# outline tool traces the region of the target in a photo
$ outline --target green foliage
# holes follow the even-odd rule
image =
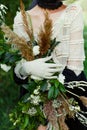
[[[8,116],[10,116],[10,120],[13,122],[13,130],[14,130],[14,128],[18,128],[22,130],[34,130],[32,129],[36,130],[39,124],[43,124],[44,125],[46,120],[44,114],[43,110],[42,109],[43,105],[41,104],[44,104],[51,100],[52,101],[57,98],[60,93],[64,93],[66,92],[65,89],[64,85],[63,85],[56,79],[46,80],[46,79],[38,81],[39,80],[32,80],[30,77],[29,80],[29,84],[21,86],[24,87],[26,90],[27,88],[28,93],[23,96],[16,107],[15,108],[13,112]]]
[[[84,62],[84,71],[87,78],[87,25],[84,29],[84,42],[85,40],[84,44],[85,54],[86,58]]]
[[[12,70],[7,73],[2,70],[1,69],[0,67],[0,130],[11,130],[12,124],[9,119],[9,114],[13,109],[17,102],[19,98],[19,86],[16,85],[13,79],[13,72]],[[0,4],[3,4],[7,6],[8,10],[7,9],[7,14],[5,15],[6,19],[6,24],[10,26],[12,28],[13,23],[15,15],[16,15],[16,11],[18,10],[19,6],[19,0],[0,0]],[[1,55],[4,54],[4,51],[1,44],[3,44],[5,45],[4,47],[8,48],[7,47],[7,45],[5,44],[4,44],[4,43],[3,36],[3,34],[0,29],[0,55],[2,57]],[[26,1],[28,0],[24,0],[24,2],[27,10],[29,6],[29,4],[31,1],[32,0]],[[19,128],[15,129],[15,130],[19,130],[17,129]],[[1,63],[1,58],[0,61]]]
[[[48,93],[48,99],[53,99],[57,98],[58,95],[63,92],[63,93],[66,92],[64,85],[63,85],[56,79],[52,79],[48,82],[50,82],[51,86]]]
[[[12,25],[14,20],[14,18],[16,14],[16,13],[19,9],[20,4],[19,6],[19,0],[0,0],[0,3],[5,5],[6,7],[7,5],[8,11],[7,9],[6,20],[6,24],[8,25]],[[33,0],[23,0],[23,1],[25,5],[25,6],[26,11],[29,7],[29,3]]]
[[[15,62],[19,61],[21,58],[21,56],[18,50],[11,49],[11,46],[5,43],[6,42],[2,39],[1,41],[0,39],[0,63],[9,65],[14,66],[15,64]]]
[[[19,96],[19,87],[14,83],[13,78],[13,73],[14,72],[10,71],[7,73],[3,71],[0,69],[0,130],[10,130],[10,128],[12,125],[12,124],[9,120],[9,114],[14,107],[18,100]]]
[[[28,113],[30,107],[31,110],[33,108],[31,103],[27,102],[28,103],[19,102],[17,106],[11,114],[9,114],[10,119],[13,123],[13,128],[12,129],[14,130],[14,128],[19,128],[19,130],[28,130],[29,129],[30,130],[35,129],[36,130],[36,129],[40,123],[44,124],[45,123],[45,119],[43,113],[43,111],[42,113],[39,107],[40,106],[35,105],[34,108],[34,109],[38,111],[37,112],[34,117],[33,113],[30,117]]]

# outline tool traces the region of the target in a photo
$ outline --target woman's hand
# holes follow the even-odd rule
[[[42,125],[40,125],[37,130],[46,130],[47,127]]]
[[[61,71],[62,67],[63,66],[58,64],[52,63],[45,63],[48,61],[52,58],[51,55],[50,57],[42,58],[31,61],[28,62],[28,61],[23,64],[22,69],[26,74],[27,75],[33,75],[39,77],[48,79],[55,78],[57,77],[55,76],[51,76],[55,73]]]

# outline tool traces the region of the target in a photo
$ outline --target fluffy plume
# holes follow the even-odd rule
[[[80,96],[79,98],[82,102],[85,107],[87,107],[87,97],[83,96]]]
[[[75,96],[80,99],[80,100],[83,104],[86,108],[87,106],[87,97],[83,96],[80,96],[72,92],[67,90],[67,92]]]
[[[58,121],[57,123],[57,118],[54,107],[52,105],[52,101],[48,101],[48,102],[44,104],[44,108],[43,109],[45,113],[47,118],[49,121],[50,123],[51,121],[51,123],[55,128],[55,130],[59,130]]]
[[[1,28],[2,30],[5,34],[8,39],[9,39],[8,44],[13,44],[17,45],[17,46],[21,52],[23,57],[27,60],[29,60],[29,61],[34,59],[33,53],[32,50],[31,44],[28,45],[25,39],[20,37],[15,33],[7,26],[6,25],[2,25]]]
[[[63,95],[61,94],[62,95],[58,96],[58,100],[61,101],[61,105],[57,110],[58,114],[62,116],[60,116],[58,117],[58,121],[60,129],[63,130],[69,130],[69,129],[66,123],[65,122],[66,117],[67,115],[72,118],[74,117],[74,112],[69,110],[68,99],[65,99]]]
[[[32,44],[33,38],[33,29],[30,25],[30,23],[28,23],[27,15],[29,16],[28,12],[26,15],[26,13],[25,8],[23,3],[22,0],[20,0],[20,8],[21,12],[24,25],[25,30],[27,33],[30,39],[31,44]],[[29,17],[28,16],[28,18],[29,18]]]
[[[61,115],[58,119],[59,126],[61,130],[69,130],[69,129],[66,123],[65,122],[65,116],[63,115]],[[61,109],[58,109],[58,113],[61,114],[62,114],[62,113]]]
[[[41,28],[41,29],[38,36],[38,44],[40,47],[40,51],[41,53],[40,52],[41,56],[45,54],[46,54],[46,53],[50,47],[50,44],[52,32],[52,21],[49,17],[47,10],[45,13],[45,18],[43,26],[43,28]]]

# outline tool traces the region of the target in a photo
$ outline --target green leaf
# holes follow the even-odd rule
[[[57,97],[59,93],[59,89],[57,88],[55,88],[54,92],[54,96],[52,97],[56,98]]]
[[[34,80],[30,80],[28,83],[27,89],[30,93],[31,94],[34,90],[35,88],[36,90],[37,84]]]
[[[43,92],[46,91],[48,84],[46,80],[44,81],[43,81],[41,85],[41,89]]]
[[[22,129],[26,128],[29,123],[29,119],[28,115],[25,115],[24,117],[24,121],[22,127]]]
[[[48,99],[52,99],[54,95],[55,87],[53,86],[51,86],[48,92]]]
[[[59,90],[64,93],[65,92],[66,92],[65,86],[64,85],[60,83],[59,86]]]
[[[59,81],[56,79],[54,83],[56,88],[58,88],[59,84]]]
[[[24,95],[21,99],[22,103],[25,103],[29,101],[30,94],[28,93]]]
[[[22,87],[28,90],[29,90],[29,85],[27,84],[23,84]]]
[[[4,54],[5,51],[4,50],[0,50],[0,57],[3,53]]]
[[[55,80],[56,79],[50,79],[49,83],[50,82],[52,84],[54,84]]]

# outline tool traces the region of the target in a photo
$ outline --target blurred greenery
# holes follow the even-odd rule
[[[11,111],[14,107],[18,100],[19,96],[19,86],[17,86],[13,79],[13,73],[11,69],[8,73],[7,73],[0,69],[0,130],[11,130],[11,125],[12,127],[11,121],[10,123],[9,118],[8,116]],[[19,8],[19,0],[0,0],[0,4],[1,3],[7,6],[8,8],[6,16],[6,24],[12,26],[14,17],[15,17],[16,13],[16,12]],[[84,31],[85,47],[86,61],[85,59],[84,65],[85,69],[84,70],[87,77],[87,26],[85,26]],[[29,2],[30,4],[31,0],[24,0],[25,6],[27,10],[29,6]],[[3,36],[0,31],[0,38],[4,38],[1,36]]]
[[[19,86],[17,86],[13,79],[13,73],[11,69],[8,73],[7,73],[0,69],[0,130],[10,130],[12,125],[10,121],[9,120],[9,114],[14,107],[17,102],[19,98],[19,94],[20,96],[19,92],[20,90]],[[12,26],[14,18],[16,14],[16,13],[19,9],[19,0],[0,0],[0,4],[3,4],[7,6],[8,8],[6,16],[6,24],[10,26]],[[28,9],[29,7],[29,2],[30,4],[31,0],[24,0],[25,5],[25,9]],[[1,39],[3,39],[3,35],[1,31],[0,32],[0,42],[1,44]]]
[[[21,0],[0,0],[0,4],[3,4],[8,8],[6,16],[6,24],[11,25],[12,25],[13,21],[17,11],[19,10],[19,1]],[[25,5],[25,6],[26,11],[29,7],[29,3],[30,4],[32,0],[23,0],[23,1]]]
[[[86,58],[84,62],[84,71],[87,78],[87,26],[85,26],[84,31],[84,44],[85,54]]]

